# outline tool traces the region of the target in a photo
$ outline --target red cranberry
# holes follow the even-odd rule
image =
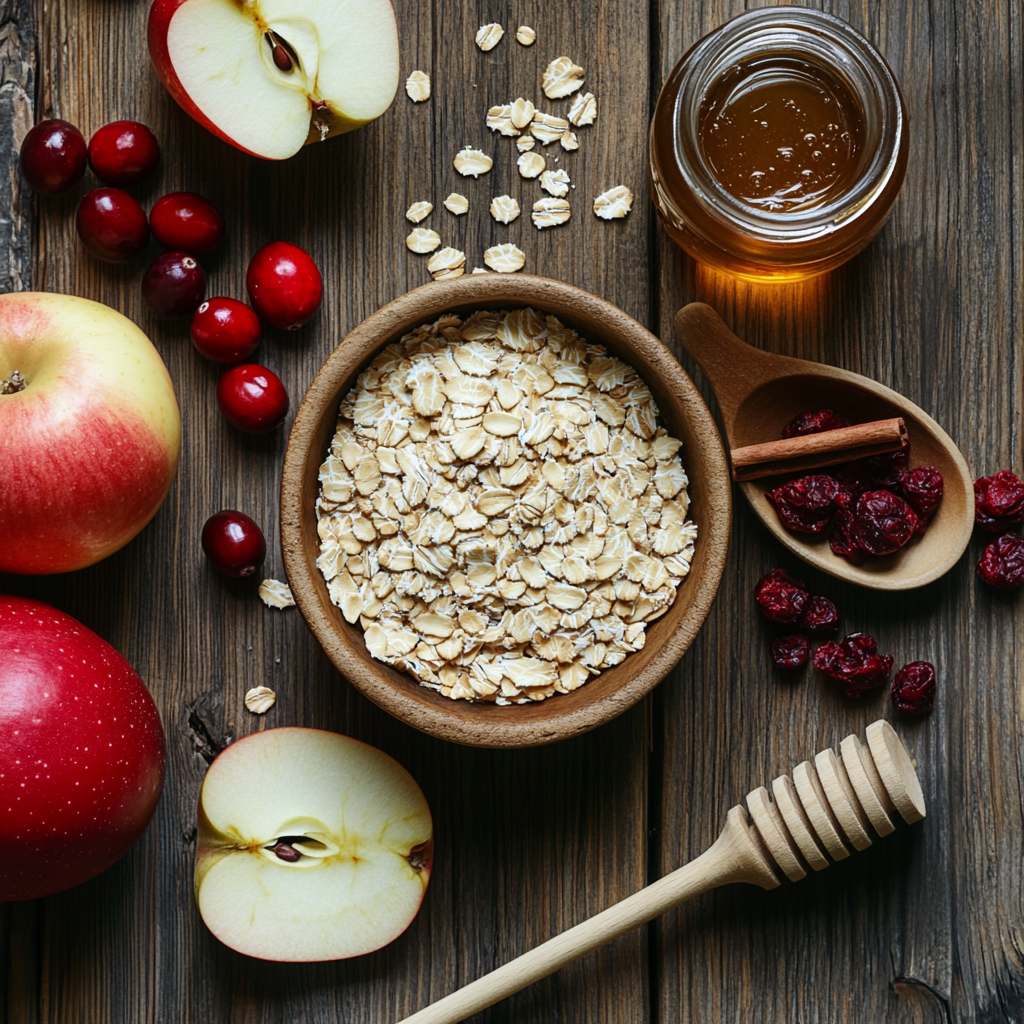
[[[934,705],[936,686],[936,673],[933,665],[925,661],[917,661],[906,665],[898,671],[892,682],[890,693],[891,699],[896,710],[913,715],[925,715],[932,711]]]
[[[829,545],[832,552],[838,556],[856,559],[864,553],[857,542],[853,514],[849,509],[840,508],[835,517],[829,539]]]
[[[785,483],[767,495],[775,506],[783,525],[793,532],[820,534],[829,526],[836,514],[839,485],[833,477],[825,474],[817,474],[803,477]]]
[[[908,470],[909,450],[909,444],[901,449],[868,457],[862,460],[863,469],[871,484],[877,489],[882,489],[898,492],[902,489],[903,483]]]
[[[809,410],[800,414],[783,429],[781,437],[789,438],[833,430],[848,426],[836,413],[829,409]]]
[[[852,508],[860,494],[869,489],[870,486],[860,462],[849,462],[831,468],[831,474],[836,480],[840,488],[837,503],[840,508]]]
[[[250,307],[232,298],[218,297],[203,302],[196,311],[191,324],[191,341],[201,354],[214,361],[229,364],[236,363],[248,357],[260,343],[261,329],[259,319]]]
[[[1013,532],[1003,535],[987,545],[977,565],[977,572],[988,585],[1001,589],[1012,589],[1024,584],[1024,538]]]
[[[150,225],[154,236],[159,243],[170,249],[187,252],[193,255],[200,255],[211,251],[221,243],[224,235],[224,222],[216,208],[205,198],[190,192],[174,192],[161,197],[154,205],[150,213]]]
[[[795,623],[801,618],[810,596],[806,590],[803,582],[792,577],[781,569],[773,569],[759,580],[755,589],[755,599],[762,613],[769,621],[781,624]]]
[[[876,490],[863,493],[857,501],[854,513],[854,531],[858,547],[871,554],[881,556],[894,553],[908,542],[918,526],[919,518],[912,508],[901,498],[887,490]]]
[[[800,627],[813,635],[831,636],[837,632],[840,615],[836,606],[829,598],[821,596],[812,596],[807,604],[800,622]]]
[[[804,635],[792,635],[775,638],[771,643],[770,648],[772,660],[775,666],[781,669],[797,669],[803,667],[807,660],[809,653],[810,642],[808,637]]]
[[[881,656],[877,655],[877,643],[874,638],[860,633],[848,634],[841,642],[829,641],[819,647],[814,653],[813,666],[843,685],[847,696],[856,697],[867,691],[881,686],[888,678],[894,661],[890,655]]]
[[[82,133],[73,125],[60,119],[49,119],[36,124],[26,135],[21,146],[20,157],[23,173],[30,187],[36,192],[50,196],[61,195],[73,189],[83,178],[86,168],[86,146]]]
[[[249,264],[246,279],[247,288],[252,304],[261,317],[273,326],[288,329],[297,329],[310,319],[320,306],[322,295],[322,279],[316,264],[308,254],[297,246],[284,242],[274,242],[257,252]]]
[[[107,183],[123,187],[136,185],[148,178],[155,170],[160,158],[160,147],[152,130],[144,124],[128,120],[112,122],[100,128],[91,138],[88,149],[89,163],[96,175]]]
[[[248,433],[261,434],[273,431],[284,421],[289,405],[288,395],[280,379],[271,371],[256,364],[249,363],[233,367],[224,373],[217,385],[217,402],[226,419],[235,427]]]
[[[260,527],[248,516],[235,510],[224,510],[213,515],[206,522],[203,528],[201,542],[204,553],[217,570],[230,577],[246,577],[252,575],[263,563],[266,553],[266,543]]]
[[[145,213],[137,201],[126,192],[113,188],[98,188],[83,195],[76,214],[76,226],[79,236],[90,253],[99,259],[110,262],[124,262],[138,255],[145,247],[150,236]]]
[[[939,470],[930,466],[918,466],[908,472],[903,483],[903,495],[908,503],[922,519],[921,532],[923,532],[927,520],[937,509],[941,503],[944,491],[943,479]]]
[[[974,484],[976,511],[975,521],[978,526],[991,532],[1001,532],[1012,528],[1024,520],[1024,483],[1012,471],[1002,470],[992,476],[979,478]]]
[[[142,294],[148,305],[161,317],[170,318],[186,316],[194,312],[203,300],[207,281],[203,269],[193,257],[184,252],[169,252],[157,257],[146,271],[142,281]]]

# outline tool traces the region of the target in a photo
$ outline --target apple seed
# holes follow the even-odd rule
[[[296,862],[302,858],[302,853],[291,845],[282,841],[274,845],[266,848],[273,852],[280,860],[290,863]]]
[[[283,72],[291,72],[297,62],[297,57],[291,47],[283,40],[270,30],[265,35],[272,52],[272,58],[276,67]]]

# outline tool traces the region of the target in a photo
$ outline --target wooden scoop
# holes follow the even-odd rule
[[[881,719],[868,727],[866,748],[854,734],[842,741],[839,756],[830,748],[795,768],[792,779],[784,774],[773,781],[771,794],[762,786],[746,796],[746,809],[738,804],[728,812],[724,828],[715,843],[701,856],[637,893],[405,1019],[401,1024],[454,1024],[490,1006],[591,951],[693,897],[727,883],[745,882],[769,889],[780,886],[779,872],[794,881],[804,878],[808,868],[819,870],[850,855],[849,846],[860,851],[871,844],[873,832],[882,837],[895,829],[890,815],[895,809],[910,824],[926,816],[923,793],[907,751],[890,725]]]
[[[794,534],[784,528],[764,492],[781,482],[783,477],[739,484],[755,512],[782,544],[805,561],[829,574],[871,588],[901,591],[925,585],[942,576],[957,562],[969,543],[974,523],[973,479],[963,456],[948,434],[922,409],[894,391],[862,375],[818,363],[778,355],[752,348],[734,335],[710,306],[691,302],[676,315],[675,328],[679,341],[700,365],[716,394],[730,449],[735,449],[780,437],[782,428],[803,410],[830,408],[852,424],[901,416],[905,422],[910,444],[910,465],[937,466],[944,480],[944,498],[923,535],[917,536],[893,556],[867,558],[859,565],[832,553],[826,535]]]

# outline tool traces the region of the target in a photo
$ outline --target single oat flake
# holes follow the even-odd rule
[[[504,243],[487,249],[484,254],[484,260],[488,267],[499,273],[510,273],[520,270],[525,264],[525,254],[512,243]]]
[[[517,136],[521,133],[512,120],[512,104],[503,104],[489,108],[486,119],[486,125],[492,131],[497,131],[506,136]]]
[[[552,196],[563,197],[568,193],[570,183],[570,177],[564,169],[544,170],[540,177],[541,187]]]
[[[560,140],[565,131],[569,130],[569,124],[566,119],[539,111],[536,111],[530,126],[530,130],[534,137],[546,145]]]
[[[283,609],[295,606],[295,600],[288,585],[275,579],[264,579],[257,591],[259,596],[268,607]]]
[[[467,146],[457,154],[454,160],[454,166],[457,171],[464,176],[478,177],[482,174],[489,172],[493,165],[492,159],[481,151]]]
[[[585,94],[577,94],[574,98],[567,116],[570,123],[578,127],[594,124],[597,114],[597,107],[596,100],[593,94],[589,92]]]
[[[563,133],[560,139],[560,143],[563,149],[567,151],[574,151],[579,149],[579,144],[577,136],[574,132],[568,130]]]
[[[516,144],[517,148],[520,153],[533,149],[536,144],[536,140],[530,135],[522,135],[517,139]]]
[[[538,229],[564,224],[571,218],[570,206],[567,200],[555,197],[544,197],[533,204],[532,221]]]
[[[407,211],[406,216],[407,220],[415,224],[421,222],[425,217],[429,215],[433,208],[431,203],[424,201],[419,201],[412,204]]]
[[[523,25],[518,28],[516,34],[516,38],[519,43],[525,46],[530,46],[536,41],[536,32],[532,27]]]
[[[504,29],[500,24],[492,23],[487,25],[481,26],[476,35],[476,45],[483,51],[489,51],[495,47],[504,35]]]
[[[506,225],[518,218],[520,214],[520,208],[518,202],[513,198],[507,195],[502,195],[493,199],[490,208],[490,213],[495,220]]]
[[[594,199],[594,212],[600,218],[607,220],[624,218],[630,211],[634,198],[634,194],[629,188],[623,185],[618,185],[604,192]]]
[[[431,96],[431,84],[429,76],[424,72],[420,70],[416,70],[411,73],[406,82],[406,91],[411,100],[418,103],[426,101]]]
[[[517,162],[518,169],[521,176],[528,179],[537,178],[546,167],[546,161],[540,154],[527,151],[521,154]]]
[[[406,237],[406,244],[409,250],[418,254],[424,254],[429,253],[436,249],[440,243],[440,237],[437,232],[429,228],[417,227]]]
[[[435,280],[445,280],[460,277],[464,274],[466,260],[465,253],[450,247],[446,247],[434,254],[428,262],[427,267]]]
[[[262,715],[271,709],[276,702],[276,693],[270,688],[263,686],[259,686],[246,691],[244,702],[248,710],[253,714]]]
[[[469,203],[467,198],[460,194],[452,192],[444,201],[443,205],[451,212],[456,215],[461,215],[466,213],[469,208]]]
[[[561,56],[552,61],[545,70],[542,77],[542,85],[545,95],[550,99],[558,99],[566,97],[577,91],[583,85],[585,72],[583,68],[576,65],[568,56]]]
[[[510,111],[509,115],[512,123],[517,129],[522,129],[527,127],[533,119],[535,114],[535,107],[532,102],[519,97],[510,106]]]

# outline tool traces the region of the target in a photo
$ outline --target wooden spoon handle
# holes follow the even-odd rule
[[[492,972],[406,1018],[401,1024],[455,1024],[541,979],[592,950],[651,920],[688,899],[725,884],[742,881],[773,889],[780,884],[764,855],[751,835],[745,812],[738,806],[730,809],[724,829],[714,844],[698,858],[592,918],[547,941]]]

